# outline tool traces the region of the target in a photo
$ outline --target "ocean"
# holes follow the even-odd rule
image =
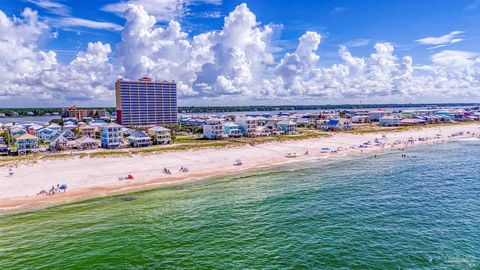
[[[243,174],[163,187],[159,189],[97,199],[54,207],[38,211],[0,216],[0,269],[480,269],[480,141],[475,139],[428,146],[420,146],[402,151],[389,151],[379,154],[292,164],[254,171]]]

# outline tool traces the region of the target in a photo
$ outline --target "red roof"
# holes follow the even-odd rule
[[[145,77],[140,78],[139,81],[153,81],[152,78],[144,76]]]

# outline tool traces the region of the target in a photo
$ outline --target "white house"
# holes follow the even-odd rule
[[[365,115],[356,115],[351,118],[353,124],[354,123],[366,123],[370,121],[369,116]]]
[[[397,116],[384,116],[379,119],[379,125],[384,126],[395,126],[400,124],[401,118]]]
[[[384,110],[374,110],[369,112],[369,119],[372,121],[379,121],[379,119],[390,114],[390,113]]]
[[[252,117],[238,117],[235,119],[235,123],[237,124],[244,135],[245,136],[251,136],[255,134],[258,123],[257,119],[256,119]]]
[[[239,125],[236,124],[232,122],[227,122],[223,124],[224,130],[224,135],[230,137],[241,137],[242,135]]]
[[[203,134],[204,138],[211,139],[218,139],[222,138],[224,134],[224,130],[223,123],[220,121],[209,121],[203,125]]]
[[[284,120],[277,122],[277,127],[282,130],[283,130],[285,134],[296,134],[297,132],[297,130],[296,123],[292,121],[288,120]]]
[[[168,144],[172,143],[171,133],[169,129],[159,126],[155,126],[149,129],[148,128],[148,133],[152,138],[154,143],[157,144]]]

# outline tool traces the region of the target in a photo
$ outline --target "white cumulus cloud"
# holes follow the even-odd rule
[[[383,102],[430,100],[434,101],[459,100],[472,100],[480,97],[480,56],[475,52],[452,50],[444,50],[431,55],[431,62],[421,65],[408,55],[399,55],[391,42],[379,42],[374,45],[370,54],[365,56],[354,55],[348,46],[340,46],[338,50],[339,62],[332,65],[325,65],[318,50],[321,45],[322,37],[318,32],[308,31],[299,37],[296,48],[275,60],[273,53],[278,53],[277,43],[279,27],[271,24],[262,24],[246,4],[239,5],[225,17],[222,28],[191,36],[183,30],[179,22],[173,20],[158,26],[158,17],[151,14],[141,5],[126,3],[123,13],[126,21],[120,32],[120,42],[112,46],[99,41],[89,43],[85,51],[78,52],[75,59],[68,63],[59,63],[55,52],[38,48],[42,37],[52,35],[48,22],[40,20],[37,13],[28,8],[19,16],[9,17],[0,10],[0,79],[3,83],[0,93],[0,102],[4,105],[17,98],[30,99],[34,102],[56,102],[63,105],[76,102],[114,104],[113,83],[119,74],[131,80],[147,75],[159,80],[177,80],[180,100],[220,100],[226,102],[257,101],[289,103],[306,101],[317,103],[333,102],[344,103],[354,100],[374,100]],[[442,44],[454,41],[455,36],[441,40],[426,40],[431,43]]]
[[[48,31],[48,26],[38,20],[38,14],[27,7],[20,18],[9,18],[0,10],[0,31],[2,35],[0,42],[0,78],[4,83],[4,87],[0,91],[0,98],[9,99],[17,97],[35,100],[86,100],[107,98],[112,96],[106,82],[114,80],[111,76],[114,74],[112,65],[109,61],[108,56],[111,52],[110,45],[99,42],[89,44],[86,52],[79,52],[74,60],[68,65],[59,64],[54,51],[43,51],[37,48],[38,39]]]

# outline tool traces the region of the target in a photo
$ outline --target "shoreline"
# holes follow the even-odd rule
[[[362,134],[351,134],[337,133],[330,137],[284,142],[275,142],[256,145],[227,148],[172,152],[156,155],[145,156],[75,159],[39,161],[33,164],[23,164],[14,169],[15,174],[11,177],[0,176],[0,215],[39,210],[62,204],[73,203],[98,198],[154,189],[169,185],[186,183],[214,177],[219,177],[243,173],[257,169],[315,160],[366,154],[385,150],[389,151],[419,145],[425,145],[468,138],[480,133],[480,123],[458,126],[433,127],[405,131]],[[51,196],[35,195],[41,188],[45,189],[57,183],[67,183],[69,187],[67,192]],[[383,146],[370,146],[359,148],[360,144],[380,138],[384,133],[386,137]],[[135,180],[118,180],[118,176],[134,174]],[[180,166],[190,168],[188,173],[177,172]],[[295,151],[299,156],[295,158],[288,158],[284,156]],[[233,166],[234,161],[238,158],[242,160],[243,166]],[[163,167],[172,169],[172,175],[163,174]],[[418,141],[419,137],[432,138],[426,141]],[[328,153],[319,150],[326,147],[330,149]],[[407,141],[413,137],[415,141],[409,145]],[[463,135],[451,136],[463,132]],[[306,150],[309,155],[303,155]],[[7,174],[2,170],[1,174]]]

